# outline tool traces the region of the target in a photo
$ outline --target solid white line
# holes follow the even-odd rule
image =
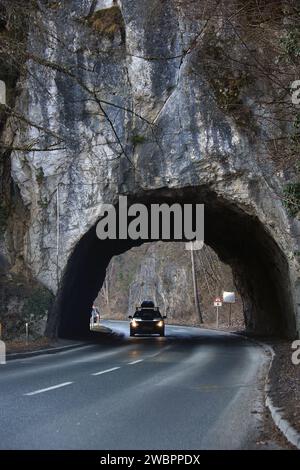
[[[90,375],[96,376],[101,375],[106,373],[111,372],[115,370],[120,369],[120,367],[113,367],[113,368],[102,371],[95,373],[94,373]]]
[[[138,363],[143,362],[143,359],[138,359],[140,360],[136,360],[132,362],[129,362],[128,365],[133,365]]]
[[[35,391],[31,392],[25,394],[25,396],[30,396],[42,393],[56,389],[72,384],[74,382],[65,382],[67,383],[62,383],[57,385]]]

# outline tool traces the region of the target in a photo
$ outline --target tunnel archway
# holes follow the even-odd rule
[[[128,203],[140,202],[149,205],[153,203],[203,203],[205,207],[205,243],[213,248],[221,260],[230,265],[232,269],[236,285],[242,297],[246,329],[258,335],[294,337],[296,329],[290,285],[288,264],[282,251],[257,217],[248,214],[243,209],[219,196],[209,188],[189,187],[181,189],[164,189],[144,192],[128,199]],[[92,304],[103,284],[107,267],[112,257],[144,242],[140,240],[109,240],[101,241],[96,236],[96,223],[79,241],[70,257],[66,267],[53,309],[49,315],[46,334],[68,338],[86,337],[90,335],[89,320]]]

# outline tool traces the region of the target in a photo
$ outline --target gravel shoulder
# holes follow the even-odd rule
[[[292,355],[293,351],[291,347],[291,342],[285,342],[278,342],[271,344],[275,354],[269,376],[269,381],[270,389],[269,394],[275,407],[278,407],[284,419],[286,419],[300,434],[300,364],[295,366],[292,362]]]

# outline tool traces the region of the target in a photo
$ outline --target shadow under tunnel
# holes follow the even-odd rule
[[[201,187],[190,187],[181,189],[165,189],[145,192],[133,198],[128,197],[128,203],[142,203],[146,205],[166,203],[170,205],[175,203],[186,204],[204,203],[205,207],[205,243],[213,248],[221,260],[231,266],[236,286],[242,297],[246,329],[257,335],[285,337],[290,338],[295,336],[296,326],[290,286],[288,264],[282,251],[260,221],[255,217],[251,216],[233,204],[221,198],[209,189]],[[105,279],[106,269],[112,257],[120,254],[135,246],[142,244],[143,240],[101,240],[96,236],[96,223],[79,241],[70,257],[61,282],[54,306],[49,315],[46,332],[47,336],[57,336],[67,338],[86,338],[92,335],[89,328],[91,307]]]

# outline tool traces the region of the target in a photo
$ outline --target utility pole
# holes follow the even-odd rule
[[[57,208],[56,215],[56,270],[57,284],[57,288],[58,290],[59,282],[59,253],[60,233],[60,211],[59,206],[60,202],[59,197],[59,183],[57,187],[56,198],[56,204]]]
[[[196,312],[198,316],[201,325],[203,322],[199,299],[197,286],[197,282],[195,269],[194,252],[193,245],[191,242],[191,246],[190,250],[191,254],[192,274],[193,283],[194,299],[195,306]]]
[[[232,312],[232,305],[233,304],[229,303],[229,314],[228,323],[229,327],[231,326]]]

